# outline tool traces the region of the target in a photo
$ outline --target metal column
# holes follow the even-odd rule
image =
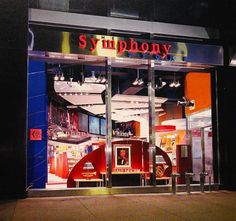
[[[106,93],[105,97],[106,109],[106,150],[105,148],[106,156],[106,175],[107,187],[110,188],[112,187],[112,130],[111,111],[111,76],[111,58],[106,58],[106,66],[105,64],[106,72],[106,76],[107,80],[106,85]]]
[[[155,136],[155,123],[156,125],[155,119],[156,121],[155,114],[155,79],[154,62],[153,60],[149,60],[148,63],[148,92],[149,112],[149,150],[151,154],[152,160],[151,162],[152,166],[152,182],[153,186],[156,186],[156,155]]]
[[[201,143],[202,157],[202,172],[205,172],[205,147],[204,132],[204,128],[202,128],[204,127],[200,128],[201,136]]]

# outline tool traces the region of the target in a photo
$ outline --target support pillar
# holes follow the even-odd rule
[[[152,174],[151,179],[152,177],[152,182],[153,186],[156,186],[156,151],[155,140],[156,142],[155,135],[156,137],[155,130],[156,121],[155,104],[155,77],[154,62],[153,60],[149,60],[148,63],[148,93],[149,113],[149,145],[150,157],[152,158],[150,161],[151,166],[150,164]]]
[[[111,58],[106,58],[105,64],[106,72],[106,76],[107,80],[106,85],[106,93],[105,97],[106,109],[106,146],[105,150],[106,156],[106,177],[107,187],[110,188],[112,187],[112,130],[111,111],[111,86],[112,88],[111,81],[111,77],[112,79],[111,72]]]

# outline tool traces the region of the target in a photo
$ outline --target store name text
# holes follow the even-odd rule
[[[118,55],[122,55],[126,50],[130,53],[148,53],[154,55],[159,55],[163,60],[168,55],[171,48],[171,44],[159,43],[140,42],[136,41],[135,40],[134,38],[130,38],[127,40],[118,40],[117,45],[114,40],[103,39],[91,37],[88,38],[86,35],[80,35],[79,38],[79,45],[78,45],[80,49],[85,49],[89,44],[89,50],[90,52],[94,52],[99,44],[101,44],[101,48],[103,49],[116,50]]]

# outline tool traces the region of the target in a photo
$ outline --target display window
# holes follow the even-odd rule
[[[96,50],[93,36],[82,35],[79,39],[79,53],[84,49],[84,54],[75,54],[75,48],[71,48],[71,53],[63,53],[47,51],[42,57],[37,50],[33,51],[29,62],[36,68],[42,63],[44,64],[45,78],[39,80],[46,83],[47,89],[45,111],[47,112],[46,135],[43,139],[47,141],[47,153],[44,157],[47,169],[45,188],[65,188],[104,187],[108,186],[109,176],[112,177],[112,186],[154,186],[170,185],[171,175],[179,172],[178,184],[185,184],[185,172],[191,172],[195,174],[191,183],[199,183],[199,173],[205,171],[213,180],[213,155],[211,121],[211,90],[209,69],[203,65],[197,65],[186,63],[183,59],[181,64],[172,59],[170,52],[175,53],[175,49],[169,44],[162,42],[158,44],[132,39],[116,38],[113,46],[112,37],[107,41],[97,36],[97,42],[104,42]],[[107,62],[108,51],[109,47],[114,47],[111,62]],[[180,64],[182,69],[172,70]],[[155,59],[155,61],[150,66],[150,59]],[[98,53],[105,53],[106,57],[101,55]],[[156,55],[149,51],[155,50]],[[72,35],[72,41],[77,36]],[[203,86],[199,88],[200,81]],[[108,175],[108,166],[110,171]]]

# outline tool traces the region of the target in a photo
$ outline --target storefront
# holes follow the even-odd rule
[[[28,128],[30,136],[28,142],[28,166],[27,170],[28,184],[33,188],[62,188],[105,187],[124,186],[144,187],[170,185],[171,174],[176,173],[180,174],[177,180],[178,185],[185,184],[185,172],[191,172],[195,174],[192,180],[192,184],[199,184],[199,173],[207,172],[206,182],[219,183],[218,172],[217,146],[214,141],[217,136],[217,117],[212,115],[212,108],[216,101],[212,97],[214,86],[215,66],[223,66],[223,47],[216,45],[153,39],[142,39],[129,36],[111,36],[48,28],[32,25],[29,30],[30,39],[29,48]]]

